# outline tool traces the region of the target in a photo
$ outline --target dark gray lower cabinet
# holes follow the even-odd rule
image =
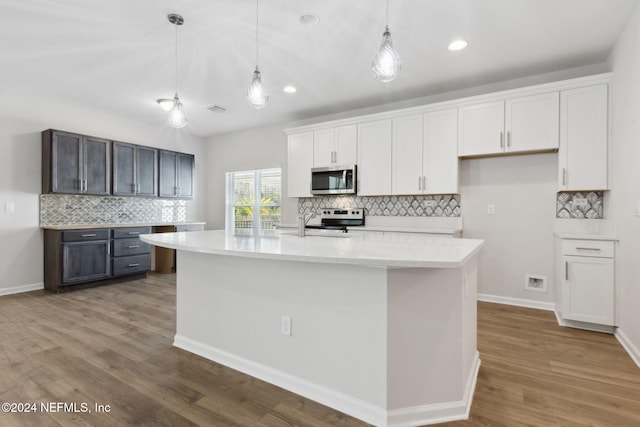
[[[150,227],[119,227],[114,229],[108,228],[65,230],[61,231],[46,229],[44,236],[45,249],[44,258],[44,283],[47,290],[58,292],[66,287],[88,283],[108,282],[131,274],[143,274],[151,269],[151,247],[139,239],[138,235],[152,232]]]
[[[91,281],[110,277],[110,266],[111,262],[110,251],[110,240],[97,240],[95,241],[73,242],[62,242],[62,270],[63,274],[62,281],[62,285],[66,285],[81,282]]]
[[[117,276],[149,271],[151,268],[151,246],[139,239],[138,235],[151,233],[151,227],[123,227],[114,229],[113,252],[113,275]]]

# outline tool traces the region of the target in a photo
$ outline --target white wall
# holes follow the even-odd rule
[[[479,277],[478,293],[497,297],[507,303],[512,298],[538,302],[530,304],[536,306],[540,302],[552,303],[554,299],[554,238],[555,196],[557,188],[558,153],[461,160],[460,164],[461,207],[463,222],[463,237],[486,239],[479,257]],[[547,276],[547,293],[525,289],[525,274]],[[495,205],[495,214],[489,215],[486,210],[489,204]]]
[[[609,209],[616,224],[619,243],[616,258],[618,302],[617,312],[620,330],[635,345],[636,351],[640,351],[640,216],[636,214],[636,204],[640,202],[640,22],[640,6],[638,6],[628,22],[609,57],[610,66],[613,72],[612,91],[612,156],[610,205]]]
[[[85,109],[78,110],[53,108],[46,117],[30,117],[25,113],[20,117],[10,117],[0,112],[0,295],[15,290],[43,287],[43,243],[42,232],[39,227],[39,196],[41,192],[41,131],[52,128],[145,145],[196,154],[195,200],[188,202],[187,213],[188,220],[202,220],[205,216],[205,207],[201,197],[205,192],[205,179],[204,146],[202,138],[189,136],[184,130],[171,129],[168,125],[158,128],[120,118],[110,117]],[[15,203],[15,213],[5,212],[5,203]]]
[[[286,126],[279,125],[260,128],[209,138],[207,142],[206,160],[208,170],[207,183],[208,189],[206,203],[206,215],[207,229],[225,229],[225,173],[229,172],[277,167],[282,168],[282,223],[296,223],[297,199],[291,199],[287,197],[287,137],[283,130]]]

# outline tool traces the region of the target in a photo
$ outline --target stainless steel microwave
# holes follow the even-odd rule
[[[325,195],[356,194],[357,178],[357,169],[356,165],[348,165],[346,166],[338,166],[315,168],[311,168],[311,194],[316,195]]]

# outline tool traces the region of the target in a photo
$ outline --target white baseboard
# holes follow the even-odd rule
[[[640,369],[640,350],[628,337],[619,327],[614,334],[614,335],[619,342]]]
[[[478,301],[488,302],[509,305],[518,306],[536,309],[551,311],[555,311],[555,303],[545,302],[516,298],[498,296],[494,295],[484,294],[478,294],[477,297]]]
[[[388,412],[388,426],[401,427],[409,427],[448,422],[468,419],[475,389],[481,361],[480,362],[479,353],[476,351],[469,374],[467,378],[464,395],[462,401],[449,402],[392,410]]]
[[[0,288],[0,296],[20,293],[33,291],[36,290],[40,290],[44,289],[44,283],[39,283],[31,284],[5,288]]]
[[[554,311],[557,321],[560,326],[569,327],[597,332],[613,334],[616,328],[615,326],[603,325],[586,322],[576,321],[567,319],[563,319],[558,311]]]
[[[190,352],[265,381],[374,425],[382,427],[410,427],[464,419],[468,418],[475,388],[480,364],[479,353],[475,354],[467,381],[462,401],[449,402],[399,409],[388,411],[384,408],[369,403],[340,392],[264,365],[235,355],[180,335],[176,334],[174,338],[174,346]]]

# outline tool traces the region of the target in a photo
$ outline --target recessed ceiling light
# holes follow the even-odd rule
[[[296,93],[297,91],[296,87],[295,87],[291,85],[287,85],[289,86],[285,86],[283,89],[284,92],[290,94]]]
[[[310,14],[304,14],[300,16],[299,20],[300,24],[307,26],[314,26],[318,24],[319,22],[319,18],[317,15],[309,13]]]
[[[448,48],[451,51],[458,51],[463,49],[467,47],[468,43],[467,41],[461,39],[451,42]]]

